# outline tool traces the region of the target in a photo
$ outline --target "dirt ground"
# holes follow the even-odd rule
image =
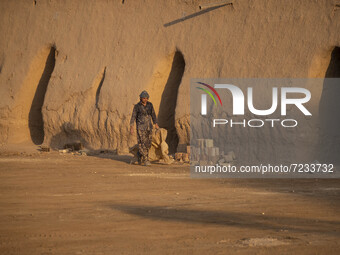
[[[188,165],[153,165],[149,167],[129,165],[130,156],[117,156],[109,154],[103,154],[96,156],[81,156],[54,152],[46,153],[7,153],[1,152],[0,160],[0,254],[340,254],[340,180],[310,180],[214,179],[190,179]]]

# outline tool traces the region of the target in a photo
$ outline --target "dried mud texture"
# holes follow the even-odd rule
[[[316,1],[253,1],[247,0],[231,1],[228,5],[212,6],[210,0],[174,1],[82,1],[66,1],[46,0],[20,1],[1,1],[0,32],[0,144],[12,144],[30,141],[35,144],[45,144],[57,148],[66,143],[81,141],[89,149],[109,149],[127,153],[129,147],[136,143],[136,137],[129,135],[128,128],[133,105],[139,101],[138,94],[145,89],[150,92],[150,100],[154,105],[159,118],[160,126],[167,129],[169,149],[173,152],[189,142],[190,78],[227,77],[249,78],[310,77],[329,77],[326,73],[332,61],[332,53],[340,44],[340,13],[338,9],[338,2],[330,0]],[[323,127],[317,135],[322,140],[329,140],[327,150],[338,149],[339,135]],[[319,87],[324,103],[320,110],[335,106],[328,104],[328,97],[334,97],[339,94],[338,90],[328,94]],[[235,134],[233,143],[248,138],[240,134]],[[339,130],[339,121],[333,124],[334,130]],[[268,146],[281,146],[275,140]],[[248,153],[256,153],[256,148],[250,148]]]
[[[128,163],[132,157],[124,155],[116,155],[76,156],[69,153],[61,154],[57,152],[45,153],[35,153],[31,155],[0,155],[1,197],[0,224],[0,254],[181,254],[196,254],[200,255],[221,254],[307,254],[340,254],[339,240],[340,234],[339,212],[340,180],[262,179],[190,179],[187,165],[175,164],[169,165],[153,164],[149,167],[137,166],[132,167]]]

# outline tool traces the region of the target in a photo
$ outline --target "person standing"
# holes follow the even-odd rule
[[[130,133],[133,134],[134,132],[134,123],[136,123],[137,136],[139,155],[139,163],[142,164],[142,162],[145,166],[152,165],[149,161],[148,156],[149,150],[151,146],[153,123],[156,129],[159,128],[154,108],[151,102],[149,102],[149,94],[145,90],[140,93],[140,101],[136,104],[134,106],[132,114],[130,121]]]

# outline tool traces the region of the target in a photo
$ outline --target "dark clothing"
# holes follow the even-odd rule
[[[137,138],[139,151],[139,155],[142,163],[143,162],[148,161],[148,157],[149,149],[151,148],[152,136],[152,130],[143,130],[137,129]]]
[[[130,122],[130,126],[132,126],[136,121],[136,125],[137,129],[144,130],[152,130],[152,121],[155,125],[157,122],[156,115],[154,109],[154,108],[151,102],[147,102],[145,106],[140,102],[134,106]]]
[[[156,115],[153,106],[151,102],[147,102],[145,106],[140,102],[134,106],[130,122],[131,127],[136,121],[137,134],[137,138],[139,150],[139,154],[142,162],[148,161],[148,153],[151,146],[152,138],[152,127],[153,129],[152,121],[155,125],[157,122]]]

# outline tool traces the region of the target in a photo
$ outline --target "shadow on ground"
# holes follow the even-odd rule
[[[102,153],[98,152],[100,153],[92,154],[87,155],[90,156],[100,158],[110,159],[115,161],[119,161],[127,164],[131,164],[130,163],[133,157],[132,155],[119,155],[112,153]]]
[[[154,220],[184,222],[202,224],[211,224],[225,226],[232,226],[245,228],[274,230],[279,231],[289,230],[289,231],[306,233],[307,232],[323,233],[329,235],[339,236],[340,222],[338,221],[316,220],[291,217],[275,217],[258,214],[218,211],[208,211],[187,209],[170,207],[156,206],[129,205],[121,204],[114,204],[109,206],[111,209],[118,210],[125,213]]]

